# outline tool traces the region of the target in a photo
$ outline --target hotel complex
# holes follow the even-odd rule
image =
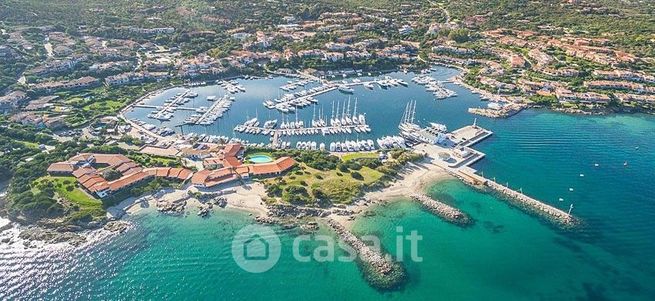
[[[261,177],[279,175],[293,167],[297,163],[291,157],[282,157],[266,163],[250,164],[243,164],[243,157],[244,149],[240,143],[229,144],[215,152],[206,152],[213,157],[203,159],[203,164],[205,168],[195,173],[189,169],[183,168],[161,167],[144,168],[123,154],[106,154],[84,153],[72,157],[66,161],[51,164],[47,170],[50,175],[57,176],[74,176],[82,188],[100,198],[105,198],[119,192],[156,177],[183,182],[190,180],[193,185],[197,187],[207,188],[237,180],[250,178],[251,175]],[[112,171],[114,176],[108,176]]]

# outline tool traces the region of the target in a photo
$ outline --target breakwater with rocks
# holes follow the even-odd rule
[[[357,252],[358,256],[358,263],[366,280],[374,287],[381,290],[392,290],[400,287],[406,282],[406,272],[401,264],[392,260],[389,255],[386,255],[381,252],[370,247],[339,223],[330,218],[324,220],[340,238]]]
[[[427,195],[415,193],[410,196],[413,200],[420,202],[422,206],[434,214],[451,223],[462,226],[469,226],[473,224],[474,220],[467,214],[463,212],[458,209],[439,201],[434,199]]]

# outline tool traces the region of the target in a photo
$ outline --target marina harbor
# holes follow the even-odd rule
[[[332,82],[309,77],[284,82],[276,88],[289,93],[277,99],[262,101],[265,107],[279,112],[278,117],[260,120],[259,116],[272,114],[255,110],[255,117],[238,123],[224,135],[212,135],[193,132],[184,135],[184,139],[212,142],[236,142],[249,144],[248,140],[234,136],[241,133],[252,139],[262,137],[254,145],[282,149],[318,150],[336,153],[348,153],[411,148],[422,152],[433,158],[433,162],[468,184],[486,186],[506,196],[520,207],[563,225],[574,225],[575,221],[571,214],[529,197],[519,191],[512,190],[480,175],[472,166],[486,156],[471,146],[491,136],[492,132],[478,126],[475,119],[473,124],[450,131],[445,124],[430,122],[422,126],[418,116],[422,107],[417,99],[407,99],[402,102],[403,107],[395,131],[388,127],[381,133],[377,133],[376,128],[380,123],[370,124],[366,95],[377,86],[382,93],[393,87],[409,87],[411,83],[416,89],[437,99],[444,99],[457,96],[455,92],[445,87],[450,78],[438,79],[428,73],[414,74],[398,74],[408,78],[408,81],[387,75],[371,80],[354,79]],[[211,107],[195,106],[195,113],[185,118],[184,124],[210,126],[223,116],[232,103],[238,104],[240,100],[228,95],[241,90],[233,88],[218,99],[211,95],[206,97]],[[191,111],[187,104],[200,96],[191,90],[184,90],[169,97],[150,117],[156,117],[163,112],[170,114],[178,110],[182,112]],[[220,84],[220,90],[227,87],[244,86],[237,81]],[[318,98],[330,95],[331,100],[319,102]],[[494,103],[489,103],[490,109],[503,109]],[[170,129],[165,127],[162,131],[166,134],[170,134]],[[353,87],[360,87],[359,93],[354,93]],[[172,138],[160,137],[166,142]],[[141,101],[137,106],[148,105]],[[388,118],[384,123],[389,124]]]

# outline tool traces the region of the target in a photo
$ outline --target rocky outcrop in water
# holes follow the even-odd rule
[[[131,225],[127,222],[123,221],[111,221],[106,224],[103,228],[108,231],[118,233],[122,233],[129,229]]]
[[[165,213],[179,215],[184,213],[186,205],[186,199],[171,200],[159,199],[158,199],[156,203],[156,204],[158,211]]]
[[[51,244],[60,243],[68,243],[75,246],[79,245],[87,240],[86,239],[85,236],[79,234],[68,232],[60,232],[52,230],[37,227],[34,227],[23,230],[19,235],[19,238],[28,241],[41,241],[45,243]]]

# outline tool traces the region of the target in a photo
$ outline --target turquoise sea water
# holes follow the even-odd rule
[[[151,208],[128,218],[135,223],[134,229],[109,241],[75,251],[32,250],[19,252],[0,248],[0,299],[116,299],[347,300],[655,300],[655,259],[655,145],[655,118],[651,116],[627,115],[594,117],[565,115],[541,110],[528,110],[506,120],[477,119],[481,125],[494,131],[494,136],[474,147],[488,154],[476,167],[486,176],[522,189],[525,193],[564,209],[574,204],[573,213],[584,221],[584,226],[573,232],[566,232],[510,206],[492,195],[477,192],[455,180],[438,183],[429,188],[429,193],[464,210],[477,221],[473,227],[463,229],[447,223],[422,210],[414,203],[403,201],[373,208],[375,216],[360,218],[353,228],[358,235],[373,234],[380,236],[385,249],[395,254],[395,227],[402,226],[405,231],[416,230],[424,237],[418,247],[423,263],[404,262],[409,281],[402,289],[392,292],[379,292],[369,286],[354,263],[301,263],[294,260],[290,250],[297,231],[276,229],[282,242],[282,254],[279,264],[264,274],[251,274],[243,271],[232,261],[230,245],[232,236],[242,227],[252,222],[252,217],[239,211],[219,210],[205,220],[192,213],[185,217],[163,216]],[[401,109],[406,98],[415,97],[426,106],[418,115],[420,120],[442,122],[453,128],[469,123],[474,117],[466,112],[467,107],[479,103],[479,99],[460,88],[458,98],[439,102],[422,98],[419,90],[408,97],[378,100],[392,108],[379,113],[395,121],[395,101]],[[312,250],[312,244],[304,246],[304,253]]]

